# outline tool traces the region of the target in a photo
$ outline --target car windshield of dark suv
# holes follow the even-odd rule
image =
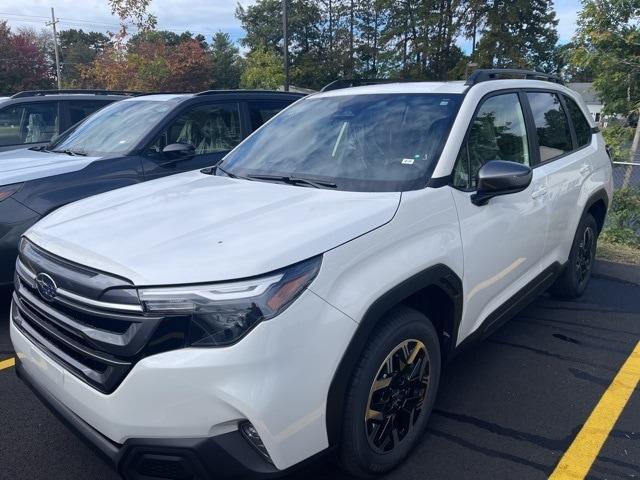
[[[166,116],[169,111],[173,109],[175,105],[166,101],[142,100],[135,99],[113,103],[92,115],[63,134],[55,140],[46,148],[50,151],[62,152],[74,155],[102,156],[127,153],[134,148],[156,123]]]
[[[261,181],[275,181],[295,185],[355,191],[402,191],[423,188],[439,157],[460,104],[460,96],[456,94],[376,94],[311,98],[298,102],[277,116],[228,155],[218,169],[218,173]]]

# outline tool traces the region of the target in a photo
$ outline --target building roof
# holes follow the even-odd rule
[[[585,82],[577,82],[575,83],[568,83],[567,86],[581,95],[585,102],[589,105],[602,105],[602,102],[599,97],[597,93],[593,87],[593,83]]]

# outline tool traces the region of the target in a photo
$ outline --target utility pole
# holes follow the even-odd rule
[[[350,0],[350,26],[349,49],[350,60],[349,71],[349,78],[353,79],[355,71],[354,54],[354,0]]]
[[[284,78],[284,91],[289,91],[289,76],[288,53],[288,21],[287,0],[282,0],[283,16],[283,44]]]
[[[62,88],[62,81],[60,65],[59,54],[58,39],[57,37],[56,24],[60,21],[55,19],[54,9],[55,8],[51,7],[51,15],[52,21],[46,24],[48,26],[52,26],[53,32],[54,43],[56,68],[57,82],[58,89],[61,90]]]

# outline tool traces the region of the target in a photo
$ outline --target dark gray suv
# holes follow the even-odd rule
[[[63,132],[89,115],[111,103],[135,94],[130,92],[98,90],[34,90],[21,92],[9,97],[0,97],[0,151],[4,151],[22,148],[46,145],[52,138]]]
[[[241,91],[208,91],[195,94],[161,94],[139,95],[114,103],[89,116],[48,144],[27,149],[0,152],[0,286],[12,281],[19,239],[27,229],[45,215],[66,204],[100,193],[164,176],[215,165],[233,148],[275,114],[303,96],[294,92]]]

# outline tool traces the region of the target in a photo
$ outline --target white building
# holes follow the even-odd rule
[[[599,98],[597,93],[594,89],[592,83],[568,83],[567,86],[580,94],[586,103],[591,114],[595,122],[600,123],[601,119],[603,107],[603,103]]]

